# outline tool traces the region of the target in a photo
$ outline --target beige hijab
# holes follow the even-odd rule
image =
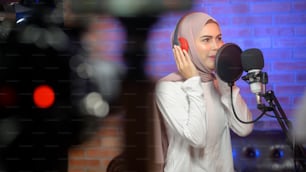
[[[212,71],[208,69],[205,65],[203,65],[200,59],[200,56],[197,51],[195,45],[195,40],[198,35],[205,24],[210,20],[211,20],[217,23],[217,21],[212,17],[205,13],[199,12],[191,12],[193,13],[189,13],[182,18],[179,24],[177,34],[178,34],[178,38],[181,37],[185,38],[188,42],[189,48],[189,53],[192,61],[198,70],[202,80],[204,82],[212,81],[214,78]],[[166,80],[169,81],[181,81],[184,79],[183,78],[178,72],[174,72],[161,79],[162,81]],[[174,31],[173,31],[171,37],[172,45],[173,47],[173,37]]]
[[[213,71],[209,70],[206,66],[202,64],[195,46],[195,40],[198,35],[205,24],[210,20],[212,20],[217,23],[217,21],[206,13],[198,12],[192,12],[185,15],[179,23],[178,30],[178,37],[184,37],[188,41],[189,47],[189,53],[192,61],[198,70],[202,81],[205,82],[214,81],[214,76]],[[154,128],[155,132],[155,143],[156,147],[155,156],[155,161],[160,168],[161,169],[153,171],[163,171],[166,155],[168,143],[165,126],[162,120],[161,115],[155,104],[154,112],[155,124]],[[177,72],[173,72],[168,75],[159,81],[182,81],[185,79]],[[172,41],[174,34],[174,30],[171,37],[172,45],[173,47],[173,41]]]

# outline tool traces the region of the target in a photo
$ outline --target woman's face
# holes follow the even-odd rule
[[[196,36],[195,43],[196,49],[199,55],[201,61],[203,65],[207,67],[208,69],[213,70],[215,69],[215,59],[217,51],[220,47],[224,44],[219,26],[214,22],[208,22],[202,29],[197,37]]]

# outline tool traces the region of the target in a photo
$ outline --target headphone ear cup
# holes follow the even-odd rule
[[[189,47],[188,42],[185,38],[182,37],[178,38],[178,39],[181,49],[186,50],[188,53]]]

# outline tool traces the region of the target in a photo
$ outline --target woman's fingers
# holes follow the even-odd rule
[[[192,77],[199,74],[195,67],[192,61],[191,60],[189,55],[187,51],[186,50],[182,50],[179,46],[174,46],[173,49],[173,51],[175,58],[176,63],[178,70],[186,79]]]
[[[181,55],[179,47],[175,45],[173,49],[175,59],[177,67],[180,72],[181,68],[183,68],[184,64],[183,63],[183,58],[185,58]]]
[[[185,50],[183,50],[178,46],[174,46],[174,54],[178,69],[181,70],[188,67],[188,66],[193,65],[187,52],[182,52]]]
[[[190,57],[189,56],[188,52],[185,50],[180,51],[182,52],[182,54],[185,58],[184,57],[185,63],[191,64],[193,66],[194,65],[193,62],[192,62]]]

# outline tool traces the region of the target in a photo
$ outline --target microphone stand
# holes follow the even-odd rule
[[[257,105],[257,108],[263,112],[264,113],[268,111],[273,111],[278,122],[282,130],[285,134],[287,139],[289,142],[294,154],[294,158],[295,162],[297,160],[301,166],[304,172],[306,170],[306,166],[305,162],[306,158],[306,155],[304,147],[300,144],[295,144],[292,139],[291,135],[292,124],[290,120],[288,119],[277,98],[272,90],[266,91],[268,92],[262,91],[265,93],[260,93],[259,96],[263,97],[269,105],[266,105],[263,103]],[[260,82],[264,84],[264,91],[265,89],[265,84],[269,83],[268,82],[267,72],[259,72],[256,76],[257,80],[259,77],[260,81]],[[244,77],[244,79],[250,77],[248,76],[249,77]]]

